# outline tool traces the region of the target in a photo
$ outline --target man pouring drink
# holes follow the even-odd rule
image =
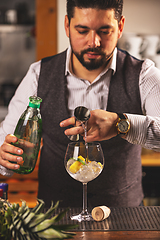
[[[28,72],[22,81],[10,103],[8,115],[0,127],[0,174],[11,176],[14,169],[19,168],[19,164],[23,160],[21,156],[22,150],[11,145],[11,142],[16,142],[17,138],[11,135],[19,117],[28,104],[29,95],[39,96],[43,100],[41,105],[43,146],[41,152],[39,168],[39,182],[38,197],[44,200],[48,207],[52,201],[62,200],[61,206],[81,207],[82,195],[81,184],[70,177],[64,168],[64,157],[67,146],[70,141],[66,135],[80,134],[84,136],[83,126],[75,126],[74,109],[79,106],[84,106],[92,112],[88,122],[86,142],[100,141],[105,159],[105,165],[102,173],[88,185],[88,204],[93,207],[98,205],[115,206],[139,206],[143,199],[141,157],[141,147],[149,148],[160,152],[160,105],[160,72],[149,59],[142,61],[135,58],[128,53],[117,48],[117,41],[121,36],[124,28],[125,18],[122,14],[123,0],[67,0],[67,14],[65,18],[65,30],[70,42],[69,48],[61,53],[41,60],[31,65]],[[68,129],[69,124],[74,126]]]

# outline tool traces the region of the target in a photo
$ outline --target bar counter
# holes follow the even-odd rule
[[[160,206],[149,206],[145,207],[141,206],[139,207],[131,207],[111,208],[111,212],[110,216],[106,219],[98,222],[94,221],[84,222],[86,221],[79,222],[70,220],[70,215],[80,213],[81,209],[76,208],[72,208],[68,211],[63,219],[58,224],[78,224],[78,228],[71,230],[77,234],[74,237],[74,239],[79,240],[118,240],[135,239],[133,240],[140,239],[150,239],[155,240],[160,239]],[[58,213],[64,209],[58,209]]]
[[[155,240],[160,240],[160,231],[154,231],[156,232],[150,231],[122,231],[110,232],[112,231],[106,232],[102,231],[98,232],[91,231],[93,232],[76,232],[76,236],[73,238],[76,240],[141,240],[139,239],[148,240],[148,239]]]

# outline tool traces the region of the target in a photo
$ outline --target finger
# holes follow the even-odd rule
[[[6,153],[12,153],[18,155],[19,155],[23,154],[23,150],[20,148],[8,143],[4,142],[2,146],[1,147],[1,154]]]
[[[18,141],[19,147],[23,147],[21,148],[25,147],[30,148],[34,148],[35,146],[35,144],[30,142],[23,139],[18,139]]]
[[[15,142],[19,139],[17,137],[12,134],[8,134],[5,139],[6,144],[7,143]]]
[[[20,163],[23,162],[22,160],[19,164],[18,162],[13,163],[15,162],[10,162],[6,160],[3,160],[1,157],[0,159],[0,164],[4,167],[10,170],[12,170],[20,168]]]
[[[2,151],[1,154],[1,159],[8,161],[16,162],[17,163],[21,163],[23,161],[23,157],[22,156],[14,155],[10,153]]]
[[[91,135],[90,136],[86,136],[86,138],[84,135],[83,139],[87,142],[89,142],[100,141],[100,140],[97,136]]]
[[[12,163],[8,161],[4,160],[1,158],[0,159],[0,164],[6,168],[11,170],[18,169],[20,166],[20,162],[19,164],[17,163]]]
[[[79,126],[80,127],[75,127],[68,129],[66,129],[64,133],[66,134],[64,135],[68,135],[66,136],[71,135],[83,134],[84,130],[83,131],[83,127]]]
[[[60,121],[60,127],[66,127],[70,125],[75,125],[75,117],[70,117],[72,118],[69,118],[65,120],[64,119],[61,123]]]
[[[9,169],[18,169],[20,165],[23,161],[23,158],[20,156],[13,155],[9,153],[2,151],[1,150],[0,165],[1,165]]]
[[[22,163],[23,159],[20,155],[23,153],[23,150],[5,142],[4,143],[1,147],[0,150],[0,163],[1,165],[10,169],[15,169],[19,168],[19,165],[17,167],[17,164],[20,164]],[[16,164],[13,164],[8,161],[15,162]],[[13,155],[14,154],[16,155]]]

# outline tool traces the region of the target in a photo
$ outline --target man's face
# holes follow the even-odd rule
[[[124,19],[122,16],[120,23],[115,19],[114,11],[113,9],[105,10],[98,10],[90,8],[85,8],[81,9],[76,7],[75,9],[74,16],[71,20],[69,25],[68,17],[66,15],[65,22],[65,27],[66,33],[70,40],[71,47],[74,55],[78,60],[86,69],[91,70],[98,69],[106,65],[106,63],[111,56],[115,47],[116,47],[118,39],[120,38],[123,29],[124,23]]]

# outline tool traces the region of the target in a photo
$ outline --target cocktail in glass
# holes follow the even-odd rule
[[[76,220],[80,222],[83,221],[88,221],[93,220],[91,215],[88,211],[87,206],[87,183],[92,180],[99,176],[99,175],[102,171],[104,166],[104,158],[102,149],[100,143],[93,142],[91,143],[76,142],[72,142],[70,143],[69,143],[66,151],[64,163],[66,169],[70,176],[77,180],[78,181],[82,182],[83,186],[83,208],[82,212],[77,215],[71,216],[71,220]]]

